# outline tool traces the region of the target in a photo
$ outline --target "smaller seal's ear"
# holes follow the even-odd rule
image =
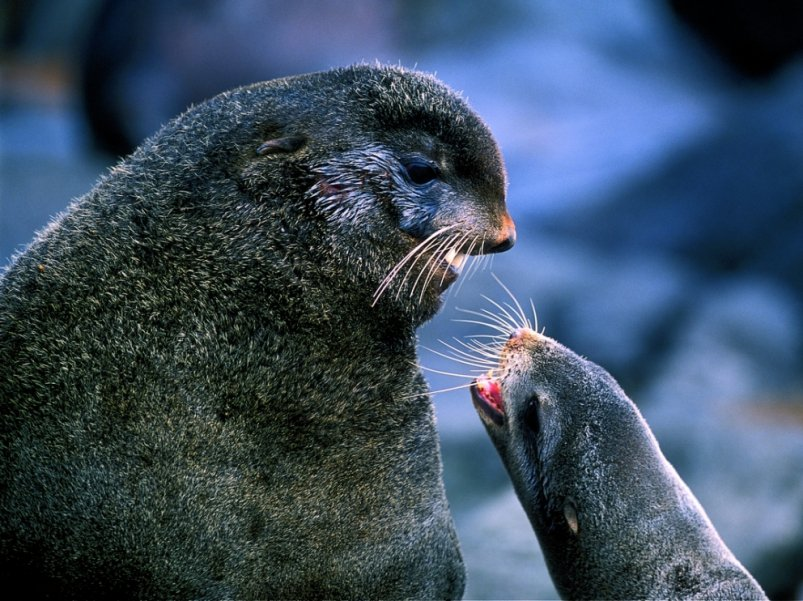
[[[268,155],[295,152],[304,146],[307,140],[305,136],[301,135],[290,135],[283,137],[267,140],[256,149],[256,153],[261,156]]]

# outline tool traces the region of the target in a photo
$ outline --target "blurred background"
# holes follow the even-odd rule
[[[803,3],[750,0],[699,3],[692,0],[541,0],[463,1],[457,0],[293,0],[0,0],[0,267],[72,199],[88,191],[98,176],[185,107],[237,84],[375,59],[430,71],[464,94],[495,132],[507,161],[510,183],[508,204],[520,233],[517,246],[451,288],[445,310],[421,331],[421,363],[430,369],[470,373],[423,347],[446,350],[438,341],[488,332],[464,322],[458,309],[493,308],[482,293],[499,302],[509,300],[492,272],[525,304],[532,299],[545,332],[610,370],[641,408],[664,451],[703,504],[723,538],[774,599],[803,597]],[[465,389],[436,394],[446,484],[468,568],[467,599],[555,597],[538,545]],[[468,379],[429,373],[433,390],[468,383]]]

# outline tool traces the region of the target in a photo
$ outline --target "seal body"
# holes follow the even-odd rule
[[[765,593],[724,544],[695,497],[663,455],[651,431],[635,405],[606,371],[551,339],[526,328],[518,328],[502,348],[498,375],[480,376],[472,388],[472,400],[505,465],[542,548],[556,589],[563,598],[658,599],[700,598],[711,599],[765,599]]]
[[[359,66],[247,86],[221,95],[180,115],[113,170],[46,229],[11,264],[0,281],[0,582],[35,596],[99,598],[459,597],[463,591],[464,569],[442,482],[439,450],[427,388],[416,366],[414,329],[434,314],[466,256],[510,247],[515,233],[504,206],[505,176],[500,154],[487,128],[457,95],[429,76],[396,68]]]

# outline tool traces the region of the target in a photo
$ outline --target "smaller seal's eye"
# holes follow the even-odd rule
[[[436,179],[439,175],[439,171],[437,167],[431,163],[422,159],[412,159],[404,164],[409,179],[416,185],[424,185]]]
[[[538,395],[534,395],[528,399],[527,406],[523,418],[524,424],[534,432],[538,432],[540,428],[539,403],[540,403]]]

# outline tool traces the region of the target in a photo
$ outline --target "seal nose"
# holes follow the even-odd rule
[[[515,225],[509,214],[505,213],[502,219],[502,233],[499,238],[493,241],[491,245],[484,251],[488,253],[495,253],[507,251],[514,246],[516,239],[516,232]]]

